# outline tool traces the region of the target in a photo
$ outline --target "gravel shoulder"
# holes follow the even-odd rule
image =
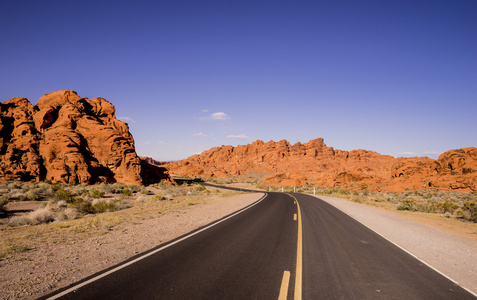
[[[318,195],[316,197],[334,206],[392,242],[403,248],[418,258],[447,276],[458,282],[461,286],[471,291],[477,296],[477,240],[474,232],[465,232],[432,221],[432,219],[396,213],[334,197]]]
[[[77,222],[89,221],[92,226],[89,232],[78,231],[66,222],[62,224],[47,224],[22,228],[15,232],[14,238],[21,237],[28,245],[27,251],[17,251],[4,257],[0,261],[0,299],[34,299],[89,276],[104,269],[115,265],[129,258],[180,236],[232,213],[260,199],[264,193],[239,193],[222,190],[222,192],[204,196],[191,202],[178,203],[165,211],[163,207],[158,213],[158,207],[151,203],[140,204],[129,210],[102,214],[100,222],[93,221],[95,215]],[[8,239],[8,231],[2,231],[2,239]],[[51,226],[57,226],[52,231]]]

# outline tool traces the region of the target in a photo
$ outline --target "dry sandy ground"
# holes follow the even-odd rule
[[[33,249],[23,252],[10,254],[0,260],[0,299],[33,299],[70,284],[104,269],[119,263],[131,257],[221,218],[250,204],[262,197],[263,193],[243,194],[230,194],[223,193],[206,196],[193,205],[185,205],[160,214],[155,210],[149,210],[145,208],[127,220],[111,227],[99,227],[99,233],[88,236],[80,232],[76,234],[72,231],[59,232],[59,235],[70,235],[62,237],[47,237],[53,241],[48,243],[38,243],[31,241],[28,245]]]

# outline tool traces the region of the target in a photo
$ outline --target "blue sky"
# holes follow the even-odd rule
[[[58,90],[70,89],[87,98],[102,97],[115,104],[117,117],[127,122],[135,139],[137,154],[161,160],[182,159],[215,146],[246,144],[258,139],[266,141],[286,139],[292,143],[323,137],[327,145],[342,150],[365,149],[395,156],[428,156],[434,158],[452,148],[477,147],[477,0],[437,1],[179,1],[6,1],[0,3],[0,102],[15,97],[27,97],[34,105],[43,94]]]

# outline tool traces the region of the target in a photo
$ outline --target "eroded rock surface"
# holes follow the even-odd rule
[[[303,144],[299,143],[292,145],[286,140],[276,142],[272,141],[265,143],[259,140],[247,145],[215,147],[200,154],[178,162],[174,162],[167,165],[172,174],[223,178],[235,176],[242,176],[252,178],[265,178],[263,185],[286,186],[302,186],[309,185],[321,187],[345,187],[355,189],[362,189],[396,191],[401,191],[407,189],[432,189],[470,191],[477,191],[477,148],[467,148],[448,151],[441,155],[437,161],[426,157],[416,158],[396,158],[366,150],[342,151],[326,146],[322,137]]]
[[[143,184],[141,160],[135,152],[134,141],[127,124],[116,119],[114,105],[102,98],[88,99],[80,96],[74,91],[65,90],[49,93],[39,99],[38,103],[34,107],[26,98],[13,98],[0,104],[0,179],[11,180],[50,180],[54,182],[75,183],[121,182],[129,184]],[[162,177],[167,177],[166,171],[162,168]],[[154,174],[158,175],[161,171],[156,169]]]

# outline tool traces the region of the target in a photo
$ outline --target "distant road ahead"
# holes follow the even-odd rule
[[[476,299],[472,295],[431,269],[334,207],[314,197],[301,194],[269,193],[263,200],[240,213],[169,247],[165,248],[145,258],[81,287],[72,287],[72,291],[62,295],[62,299],[279,299],[356,299]]]

